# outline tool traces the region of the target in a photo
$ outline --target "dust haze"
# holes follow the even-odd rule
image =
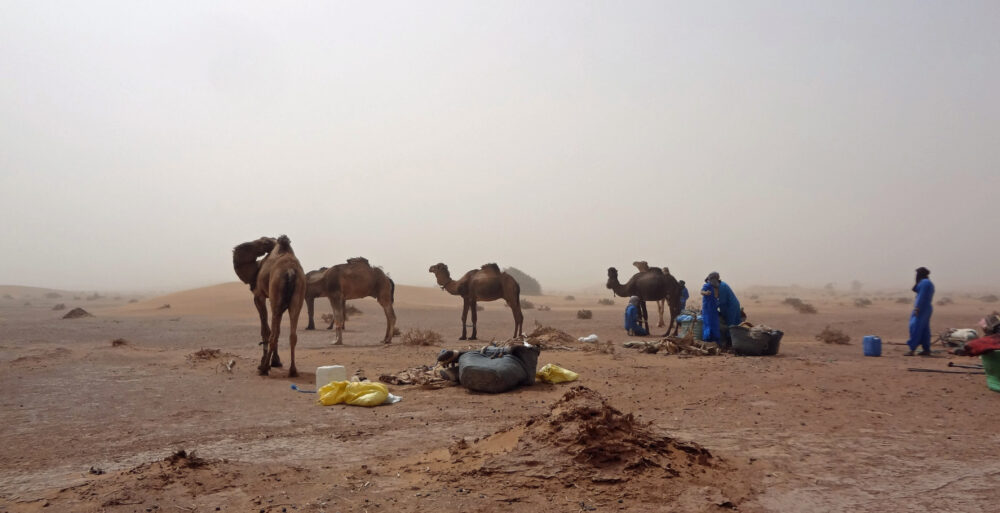
[[[0,283],[74,289],[175,290],[235,280],[229,255],[233,245],[264,235],[287,234],[307,270],[363,255],[402,284],[434,286],[427,266],[442,261],[458,271],[491,262],[523,269],[549,291],[600,290],[610,265],[628,273],[633,260],[644,259],[694,283],[715,269],[734,287],[775,284],[823,285],[910,288],[915,267],[927,266],[940,290],[998,288],[993,272],[999,247],[993,205],[999,185],[1000,4],[993,2],[857,2],[816,5],[799,2],[580,2],[262,3],[4,2],[0,14],[0,203],[3,209]]]

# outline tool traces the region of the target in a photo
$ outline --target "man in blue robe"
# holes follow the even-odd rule
[[[689,298],[689,293],[684,280],[679,280],[680,292],[680,301],[681,309],[684,309]]]
[[[923,356],[931,356],[930,345],[931,338],[930,319],[933,312],[933,296],[935,291],[933,283],[929,279],[930,270],[920,266],[916,271],[916,283],[912,290],[916,293],[914,308],[909,321],[909,329],[910,337],[907,344],[911,350],[904,355],[909,356],[916,354]],[[919,353],[914,353],[918,346],[923,347]]]
[[[719,343],[720,339],[719,314],[718,309],[719,293],[717,280],[712,280],[710,275],[706,280],[701,290],[702,300],[702,317],[703,327],[702,340]]]
[[[733,326],[737,326],[742,323],[741,306],[736,296],[729,285],[725,282],[721,280],[718,272],[714,272],[708,277],[717,284],[719,295],[718,299],[721,325],[721,339],[723,347],[729,347],[732,345],[731,338],[729,334],[729,328]]]
[[[631,296],[625,312],[625,328],[629,336],[644,336],[648,335],[647,330],[643,328],[639,318],[639,306],[640,298],[637,296]]]

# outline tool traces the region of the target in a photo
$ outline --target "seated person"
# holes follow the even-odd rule
[[[644,329],[639,319],[639,304],[640,300],[638,296],[632,296],[629,300],[629,304],[626,309],[625,314],[625,328],[629,336],[646,336],[650,333],[645,329]]]

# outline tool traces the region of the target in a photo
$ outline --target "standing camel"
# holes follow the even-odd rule
[[[249,286],[254,295],[254,302],[260,317],[263,354],[258,370],[260,375],[268,375],[270,367],[281,367],[277,349],[282,315],[287,309],[289,316],[290,330],[289,339],[291,362],[288,375],[295,378],[298,374],[295,364],[296,326],[305,295],[305,274],[291,247],[289,238],[283,235],[276,239],[265,237],[238,245],[233,250],[233,265],[237,276]],[[269,329],[266,299],[270,299],[271,321]],[[256,261],[261,255],[266,255],[262,260]]]
[[[345,264],[339,264],[325,270],[319,278],[314,278],[307,287],[306,300],[308,310],[309,322],[307,329],[314,329],[313,312],[313,298],[324,296],[329,299],[333,312],[333,320],[327,330],[336,327],[336,339],[333,345],[343,345],[342,336],[346,318],[346,300],[374,297],[384,309],[387,325],[383,343],[390,344],[393,336],[396,319],[393,307],[394,299],[394,283],[379,267],[372,267],[364,257],[349,258]]]
[[[680,301],[680,294],[681,286],[675,277],[673,277],[667,267],[663,267],[662,272],[667,280],[667,298],[664,300],[658,300],[657,303],[659,318],[657,327],[662,327],[666,326],[664,319],[665,302],[667,303],[671,317],[671,321],[667,331],[668,336],[673,329],[675,336],[680,326],[675,321],[684,306]],[[632,263],[640,272],[657,271],[661,269],[654,267],[650,267],[646,261],[637,261]]]
[[[611,266],[608,270],[608,279],[606,287],[612,290],[616,295],[624,297],[638,296],[640,300],[640,309],[647,332],[649,329],[646,301],[656,301],[667,298],[668,286],[668,281],[660,269],[637,273],[624,285],[619,283],[617,269]]]
[[[519,299],[520,287],[516,280],[506,272],[501,272],[497,264],[493,263],[484,264],[479,270],[475,269],[468,272],[458,281],[452,280],[447,266],[441,262],[430,267],[428,271],[435,275],[438,285],[444,290],[453,295],[457,295],[463,297],[463,306],[462,321],[463,328],[460,340],[467,340],[466,321],[470,310],[472,317],[472,334],[468,339],[477,340],[477,302],[504,299],[512,311],[515,325],[513,337],[520,337],[523,332],[523,316]]]
[[[307,309],[307,314],[308,322],[306,330],[315,330],[314,319],[314,299],[318,297],[325,297],[325,284],[324,277],[327,267],[323,267],[306,273],[306,285],[305,302]]]

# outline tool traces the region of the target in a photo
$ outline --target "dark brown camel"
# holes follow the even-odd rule
[[[315,330],[314,319],[314,299],[318,297],[325,297],[324,282],[323,277],[328,268],[323,267],[306,273],[306,287],[305,302],[307,309],[307,314],[308,322],[306,330]]]
[[[606,287],[611,290],[617,295],[623,297],[638,296],[640,301],[640,311],[647,333],[649,329],[646,301],[656,301],[667,298],[668,280],[659,269],[634,274],[626,284],[619,283],[617,270],[613,267],[608,269],[608,279]]]
[[[519,299],[520,287],[516,280],[506,272],[501,272],[496,263],[484,264],[481,268],[469,271],[458,281],[452,280],[447,266],[441,262],[429,267],[429,272],[433,273],[439,286],[450,294],[461,296],[463,300],[462,324],[463,328],[460,340],[467,340],[466,320],[470,311],[472,316],[472,334],[468,339],[477,340],[477,302],[504,299],[512,311],[515,325],[513,337],[520,337],[523,332],[523,316]]]
[[[333,311],[333,320],[327,330],[336,327],[336,336],[335,345],[341,345],[346,316],[346,300],[374,297],[384,309],[387,323],[386,333],[382,342],[390,345],[393,335],[396,318],[393,307],[394,299],[394,283],[380,268],[371,266],[366,258],[359,257],[349,259],[346,263],[337,265],[325,270],[314,271],[313,279],[307,283],[306,301],[309,319],[308,329],[314,329],[313,312],[313,300],[317,297],[328,297]]]
[[[277,349],[282,315],[288,310],[290,329],[289,339],[291,362],[288,375],[295,378],[298,374],[295,364],[295,348],[297,341],[296,326],[305,295],[305,274],[291,247],[289,238],[283,235],[276,239],[265,237],[238,245],[233,250],[233,265],[237,276],[249,286],[254,295],[254,303],[260,316],[263,353],[258,370],[260,375],[268,375],[270,367],[281,367]],[[267,316],[267,302],[269,298],[271,307],[271,320],[269,328]],[[256,259],[266,254],[261,261]]]
[[[637,261],[632,263],[640,272],[657,271],[661,271],[667,280],[667,299],[657,300],[657,305],[659,317],[657,328],[666,326],[664,319],[665,302],[668,305],[671,318],[670,325],[668,326],[667,335],[673,330],[675,336],[680,328],[675,321],[684,306],[680,301],[680,295],[681,287],[676,278],[671,275],[669,270],[666,266],[661,269],[656,267],[650,267],[646,261]]]

